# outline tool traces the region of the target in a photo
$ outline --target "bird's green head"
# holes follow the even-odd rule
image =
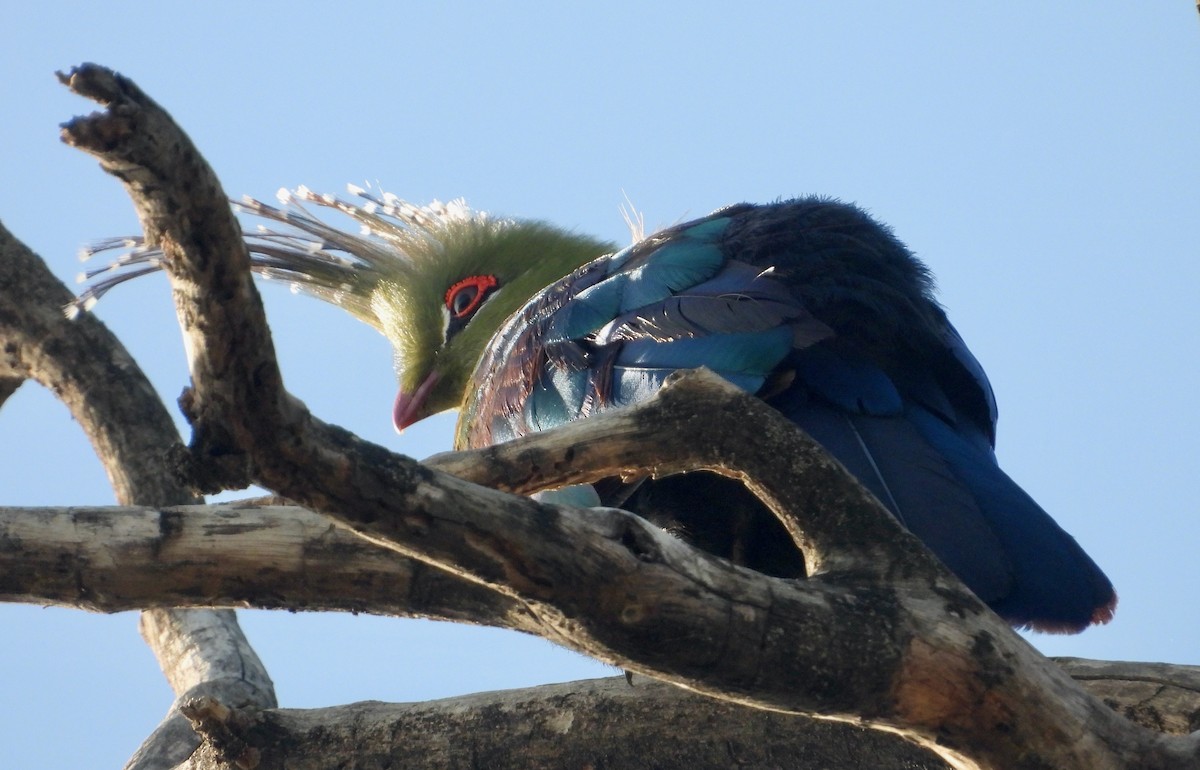
[[[393,345],[399,387],[392,418],[398,431],[427,416],[461,406],[472,374],[485,348],[502,323],[539,290],[583,264],[613,250],[612,245],[574,234],[540,222],[472,219],[445,222],[440,228],[433,249],[411,261],[412,269],[380,281],[370,297],[374,323]]]
[[[299,288],[345,309],[383,333],[393,346],[399,389],[393,410],[393,421],[398,431],[426,417],[461,405],[470,378],[488,342],[507,317],[527,302],[533,294],[581,265],[616,249],[613,245],[538,222],[501,219],[471,210],[461,201],[417,207],[389,195],[376,196],[358,188],[350,188],[363,202],[349,202],[301,189],[285,195],[282,209],[247,200],[241,205],[254,214],[289,225],[288,233],[267,230],[247,238],[257,271],[295,282]],[[363,231],[355,235],[331,228],[301,208],[306,202],[336,209],[358,221]]]
[[[615,249],[614,245],[538,222],[502,219],[469,209],[462,200],[417,206],[389,194],[378,194],[352,186],[353,201],[314,193],[305,188],[279,191],[279,208],[249,198],[235,205],[271,223],[245,236],[255,273],[289,282],[298,289],[340,307],[383,333],[393,345],[399,389],[392,414],[398,431],[427,416],[461,406],[469,380],[490,339],[506,319],[540,290],[583,264]],[[132,248],[112,265],[85,275],[89,281],[103,274],[66,309],[69,316],[90,307],[113,286],[161,267],[161,252],[135,239],[113,239],[88,250],[90,254],[123,246]],[[330,225],[310,211],[309,205],[335,210],[358,222],[358,233]]]

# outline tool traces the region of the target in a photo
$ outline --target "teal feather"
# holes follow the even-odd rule
[[[544,290],[504,326],[485,352],[460,423],[466,443],[478,447],[648,399],[676,372],[704,366],[746,391],[758,394],[821,443],[982,598],[1014,624],[1070,632],[1110,618],[1116,600],[1110,583],[1082,549],[997,467],[994,454],[995,401],[985,375],[934,300],[929,272],[887,230],[855,208],[817,198],[758,207],[742,205],[657,234],[611,257],[601,258]],[[742,485],[700,473],[661,479],[608,479],[596,488],[605,504],[625,506],[712,551],[773,575],[791,578],[805,574],[805,563],[776,519]]]
[[[791,351],[793,335],[788,327],[778,326],[759,332],[717,335],[679,339],[661,343],[650,340],[631,341],[623,345],[616,364],[626,366],[649,366],[676,369],[689,369],[702,365],[719,373],[727,372],[765,377],[780,364]]]
[[[629,271],[620,306],[620,312],[627,312],[663,300],[674,292],[697,284],[713,276],[724,264],[725,258],[719,247],[710,242],[682,239],[663,246],[647,255],[648,261]]]
[[[551,318],[543,340],[548,345],[568,340],[578,339],[598,330],[617,315],[622,305],[625,288],[630,279],[629,273],[619,273],[579,292]]]

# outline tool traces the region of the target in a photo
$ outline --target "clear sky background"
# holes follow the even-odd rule
[[[498,214],[542,219],[622,242],[629,236],[617,208],[627,195],[654,227],[730,204],[818,192],[857,202],[885,221],[933,268],[949,315],[989,373],[1000,402],[1000,463],[1088,550],[1114,581],[1122,598],[1114,623],[1076,637],[1029,637],[1046,654],[1200,664],[1196,500],[1200,394],[1197,228],[1200,197],[1200,22],[1192,1],[1142,3],[626,3],[380,4],[222,3],[10,4],[0,14],[0,218],[69,282],[80,268],[75,253],[86,242],[137,231],[136,220],[119,184],[58,140],[58,123],[94,108],[57,85],[52,73],[84,61],[100,62],[131,77],[175,116],[216,169],[228,193],[271,199],[281,184],[341,193],[346,182],[374,182],[414,202],[457,197]],[[159,720],[172,699],[131,613],[103,616],[52,608],[0,605],[0,768],[120,767]],[[613,671],[540,640],[503,632],[389,618],[244,612],[241,619],[288,707],[310,707],[370,699],[406,701],[609,674]],[[318,302],[269,285],[265,293],[287,384],[319,416],[417,458],[448,448],[452,419],[443,415],[396,437],[389,424],[394,385],[389,347],[376,333]],[[66,409],[35,385],[25,385],[0,411],[0,505],[108,504],[114,500],[100,467]],[[157,276],[115,291],[97,308],[172,404],[188,377],[164,279]]]

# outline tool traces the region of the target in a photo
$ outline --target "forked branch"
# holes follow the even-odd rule
[[[546,638],[609,662],[731,702],[760,708],[866,722],[931,747],[957,767],[1160,768],[1194,766],[1199,757],[1196,738],[1170,738],[1134,726],[1089,696],[990,613],[805,437],[747,399],[702,376],[683,379],[637,410],[596,419],[476,455],[471,462],[492,466],[470,475],[492,481],[516,470],[522,489],[633,469],[665,472],[703,467],[742,477],[781,516],[814,569],[806,581],[784,581],[743,570],[694,550],[624,511],[566,509],[497,492],[430,469],[319,421],[284,391],[244,246],[216,179],[179,127],[129,81],[92,65],[63,77],[73,90],[108,106],[102,113],[73,121],[64,128],[65,140],[91,153],[127,185],[149,239],[162,246],[188,348],[194,386],[184,406],[195,431],[191,456],[207,483],[237,487],[251,480],[350,527],[368,540],[486,587],[524,606]],[[664,438],[677,430],[686,436],[678,467],[662,463]]]

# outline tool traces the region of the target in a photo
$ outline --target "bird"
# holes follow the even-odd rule
[[[353,201],[304,189],[280,190],[280,207],[245,198],[239,207],[271,223],[246,237],[254,270],[340,307],[384,333],[394,349],[399,388],[391,413],[397,431],[440,411],[459,409],[455,448],[479,448],[639,402],[654,394],[673,373],[704,366],[772,406],[821,444],[985,603],[1016,628],[1071,634],[1112,619],[1117,600],[1112,584],[1081,546],[999,467],[995,453],[997,405],[988,377],[936,300],[932,273],[886,226],[855,205],[820,196],[732,205],[640,238],[626,248],[539,221],[492,217],[457,200],[420,206],[353,185]],[[593,485],[580,499],[633,511],[711,553],[777,578],[803,578],[804,558],[780,523],[740,482],[704,472],[657,479],[611,479]],[[161,252],[136,240],[115,265],[121,272],[92,284],[70,308],[78,313],[123,280],[158,269]],[[358,235],[327,224],[305,204],[336,210],[360,223]],[[115,247],[112,241],[99,243],[91,252]]]

